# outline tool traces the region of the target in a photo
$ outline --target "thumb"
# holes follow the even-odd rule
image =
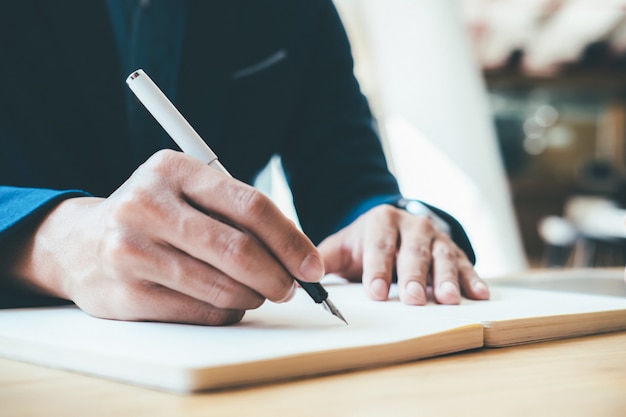
[[[318,250],[322,257],[324,263],[326,274],[332,273],[348,279],[361,279],[362,271],[362,266],[358,261],[357,249],[351,244],[347,238],[347,231],[343,230],[328,237],[318,245]]]

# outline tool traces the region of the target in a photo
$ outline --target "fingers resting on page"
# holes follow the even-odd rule
[[[397,278],[399,297],[403,303],[411,305],[425,305],[428,300],[428,287],[431,286],[435,301],[444,304],[458,304],[463,296],[474,299],[489,299],[489,290],[486,284],[478,275],[465,254],[451,239],[447,234],[437,231],[428,217],[412,215],[400,209],[387,205],[381,205],[367,212],[350,225],[324,240],[318,247],[324,258],[327,273],[334,273],[351,280],[361,280],[369,296],[376,300],[384,300],[388,299],[391,283]]]

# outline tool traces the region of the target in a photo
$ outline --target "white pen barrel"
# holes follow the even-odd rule
[[[145,72],[138,70],[132,73],[126,80],[129,87],[148,110],[178,145],[184,153],[188,154],[208,164],[217,160],[217,157],[193,128]]]

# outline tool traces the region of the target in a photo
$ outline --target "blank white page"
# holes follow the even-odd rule
[[[449,317],[434,320],[426,309],[406,306],[397,301],[377,302],[369,300],[360,284],[328,285],[329,296],[349,322],[348,326],[322,309],[300,289],[293,301],[283,304],[265,303],[261,308],[248,312],[241,323],[233,326],[219,327],[143,322],[125,322],[99,319],[90,316],[75,307],[59,307],[0,311],[0,356],[175,391],[185,392],[332,372],[415,359],[482,346],[482,327]],[[362,351],[369,355],[358,355]]]

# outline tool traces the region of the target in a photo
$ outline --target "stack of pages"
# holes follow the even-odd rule
[[[446,306],[433,303],[420,307],[405,306],[398,299],[378,303],[368,299],[361,285],[355,284],[327,285],[331,299],[347,319],[347,325],[324,311],[302,291],[288,304],[265,303],[260,309],[248,312],[242,322],[235,326],[217,327],[156,323],[121,322],[94,318],[73,306],[4,310],[0,310],[0,356],[7,358],[99,376],[174,392],[191,392],[242,386],[387,365],[486,347],[498,347],[607,332],[626,329],[626,297],[591,295],[492,285],[490,301],[463,300],[460,306]]]

